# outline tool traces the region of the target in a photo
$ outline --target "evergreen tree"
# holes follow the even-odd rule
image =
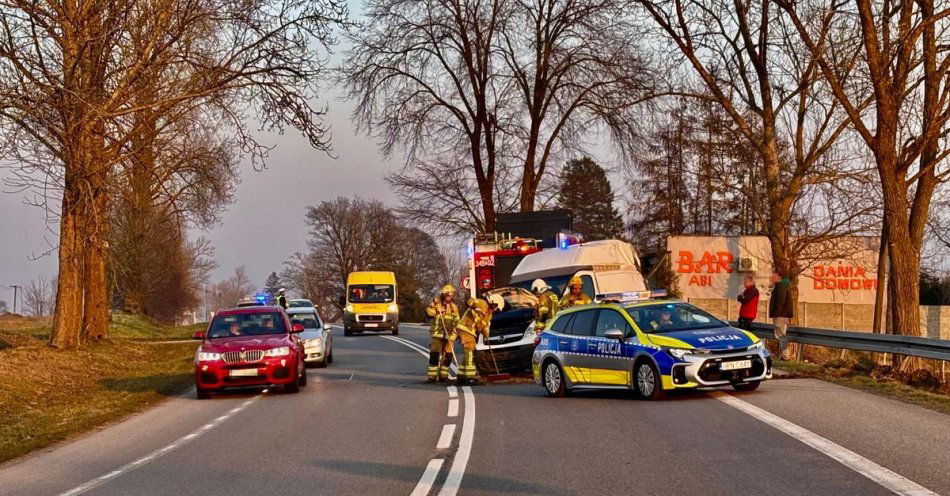
[[[264,292],[272,298],[276,298],[278,291],[281,286],[281,281],[279,277],[276,272],[272,272],[267,278],[265,283]]]
[[[584,235],[587,240],[597,240],[619,238],[623,233],[623,221],[614,205],[614,195],[604,169],[588,157],[569,161],[560,174],[559,206],[572,211],[574,222],[574,230]]]

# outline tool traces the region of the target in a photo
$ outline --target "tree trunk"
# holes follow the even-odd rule
[[[875,301],[873,327],[872,329],[874,333],[883,333],[885,294],[887,287],[887,266],[889,265],[888,258],[888,232],[887,223],[883,221],[880,238],[878,263],[877,270],[877,286],[875,290]]]
[[[74,348],[80,344],[83,308],[82,287],[82,241],[77,225],[78,207],[75,179],[68,170],[64,190],[60,223],[59,264],[53,322],[48,346],[59,348]]]
[[[83,342],[90,339],[99,340],[105,338],[108,334],[109,313],[108,290],[106,274],[106,239],[108,227],[106,216],[107,197],[104,186],[100,184],[90,201],[91,207],[85,220],[86,234],[86,244],[84,252],[84,264],[83,279],[84,287]]]

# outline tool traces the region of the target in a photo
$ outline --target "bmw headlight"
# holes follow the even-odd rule
[[[399,309],[398,304],[394,303],[390,303],[388,306],[388,312],[390,313],[394,313],[398,312]]]
[[[760,340],[755,343],[747,348],[747,350],[751,351],[761,349],[765,348],[764,347],[764,342]]]
[[[290,354],[290,348],[285,346],[284,347],[280,347],[269,349],[264,351],[264,356],[271,357],[275,357],[286,356]]]
[[[198,351],[196,355],[196,361],[200,362],[217,361],[221,359],[220,353],[210,352]]]

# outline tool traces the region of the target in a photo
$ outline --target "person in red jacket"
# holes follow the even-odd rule
[[[759,292],[755,284],[753,276],[749,275],[744,278],[744,290],[737,298],[741,305],[739,311],[738,326],[743,329],[750,330],[751,326],[757,315],[759,296]]]

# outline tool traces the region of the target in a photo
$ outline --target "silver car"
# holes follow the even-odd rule
[[[304,329],[298,335],[304,346],[304,360],[306,364],[314,364],[319,367],[325,367],[333,361],[332,332],[330,325],[323,323],[315,307],[292,307],[285,310],[291,319],[291,325],[301,325]]]

